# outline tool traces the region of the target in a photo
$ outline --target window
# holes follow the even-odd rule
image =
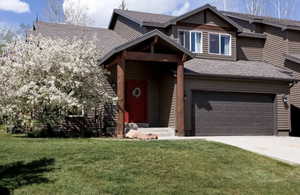
[[[218,34],[210,33],[209,36],[209,53],[212,54],[226,55],[229,56],[231,55],[231,36],[229,35],[222,34]]]
[[[194,53],[202,53],[202,33],[197,31],[179,31],[179,42],[182,46],[191,51]]]
[[[219,50],[220,46],[219,45],[219,35],[217,34],[210,34],[209,37],[209,46],[210,44],[209,52],[214,54],[218,54],[220,53]]]

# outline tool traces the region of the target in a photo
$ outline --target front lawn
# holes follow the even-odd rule
[[[19,136],[6,135],[2,133],[0,137],[0,188],[6,188],[13,189],[15,194],[121,194],[226,194],[230,195],[239,194],[300,194],[300,167],[289,165],[226,145],[204,141],[153,141],[149,142],[131,141],[121,141],[109,139],[31,139]]]

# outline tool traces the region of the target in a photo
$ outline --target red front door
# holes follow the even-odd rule
[[[126,111],[125,118],[125,122],[130,123],[147,123],[147,81],[133,80],[129,80],[127,81],[126,82],[126,100],[125,107]]]

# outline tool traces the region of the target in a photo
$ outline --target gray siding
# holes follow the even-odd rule
[[[206,24],[209,25],[223,27],[231,27],[231,23],[230,25],[227,21],[225,21],[217,15],[214,13],[208,10],[206,11],[201,12],[189,17],[182,21],[182,22],[186,23],[197,24],[204,24],[204,15],[206,12]]]
[[[298,31],[289,31],[287,32],[288,44],[288,52],[291,53],[295,53],[299,54],[300,52],[300,32]]]
[[[185,104],[185,127],[188,132],[192,130],[191,117],[192,94],[191,93],[192,90],[204,90],[208,91],[231,92],[236,92],[257,93],[276,94],[276,103],[277,107],[276,112],[277,123],[276,124],[279,131],[289,131],[289,107],[285,106],[282,100],[282,96],[289,93],[288,87],[288,83],[261,82],[257,81],[233,80],[226,80],[208,79],[202,78],[204,79],[192,78],[186,78],[185,87],[185,91],[187,98]]]
[[[242,26],[244,31],[247,32],[255,32],[256,28],[256,27],[254,23],[250,24],[249,22],[235,18],[231,17],[229,18],[231,19],[237,23],[241,26]]]
[[[199,31],[203,32],[203,53],[197,54],[196,53],[196,57],[210,59],[229,60],[237,60],[237,46],[236,48],[237,41],[236,32],[230,32],[232,31],[225,32],[223,31],[209,30],[198,28],[194,28],[182,26],[175,26],[177,27],[173,27],[173,38],[177,41],[179,41],[178,34],[178,30],[192,30]],[[217,33],[230,34],[231,36],[231,40],[232,44],[231,51],[232,55],[230,56],[221,55],[209,54],[209,33]]]
[[[251,38],[246,38],[239,37],[237,41],[237,58],[240,60],[249,60],[258,61],[262,61],[263,57],[264,40]]]
[[[263,52],[263,60],[274,65],[281,66],[285,65],[284,64],[284,55],[288,50],[288,46],[286,36],[286,32],[281,31],[281,30],[282,29],[269,26],[265,26],[265,33],[267,36],[264,49]]]
[[[196,24],[204,24],[204,12],[201,12],[199,13],[187,18],[181,22]]]
[[[119,34],[119,35],[128,40],[131,40],[136,38],[143,34],[144,34],[144,28],[139,26],[139,25],[121,16],[118,16],[115,26],[113,30]]]
[[[176,114],[176,82],[175,78],[171,75],[167,75],[163,77],[162,77],[160,81],[160,100],[159,98],[160,106],[159,113],[160,117],[161,125],[175,128]]]
[[[300,83],[296,83],[291,89],[290,94],[290,103],[299,108],[300,108]],[[295,63],[287,60],[286,62],[285,60],[285,67],[286,67],[293,71],[293,73],[296,78],[296,79],[300,80],[300,64]]]

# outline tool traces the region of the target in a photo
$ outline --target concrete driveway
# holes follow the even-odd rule
[[[292,164],[300,164],[300,138],[296,137],[292,137],[262,136],[245,136],[241,137],[237,136],[232,137],[228,136],[226,137],[205,137],[204,139],[210,141],[214,141],[238,147],[249,151],[257,153],[276,159]]]
[[[160,138],[160,140],[187,140],[204,139],[210,141],[220,142],[226,144],[234,146],[253,152],[267,156],[291,164],[300,164],[300,138],[296,137],[290,137],[268,136],[220,136],[216,137],[172,137]]]

